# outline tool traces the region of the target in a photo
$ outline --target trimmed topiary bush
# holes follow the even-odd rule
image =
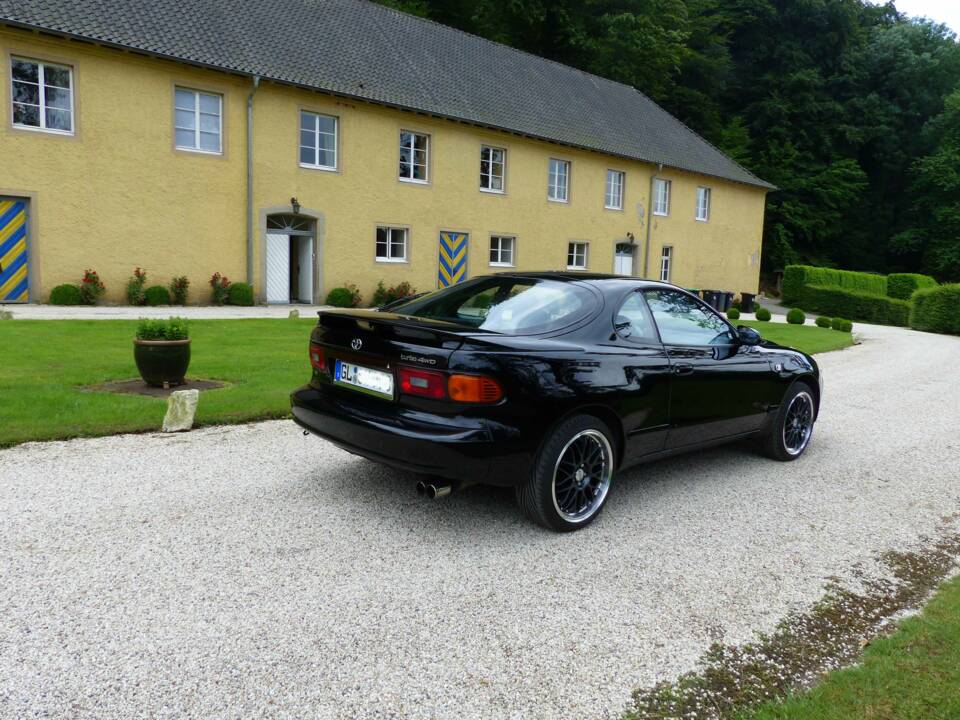
[[[832,323],[832,318],[821,316],[817,317],[815,322],[818,327],[825,328],[830,328]]]
[[[53,288],[50,295],[49,303],[53,305],[60,305],[69,306],[81,304],[81,295],[78,286],[71,284],[62,284]]]
[[[853,325],[852,321],[845,319],[840,318],[837,325],[833,328],[842,332],[852,332]]]
[[[805,288],[803,295],[803,307],[808,311],[850,318],[860,321],[887,325],[906,326],[909,320],[910,302],[893,298],[848,290],[836,287],[811,286]]]
[[[788,323],[797,325],[801,325],[805,324],[806,318],[805,313],[801,310],[797,308],[789,310],[786,317]]]
[[[358,307],[361,302],[361,296],[358,289],[355,285],[349,284],[347,286],[335,288],[330,291],[326,298],[326,304],[336,307],[349,308]]]
[[[730,307],[727,312],[727,318],[731,320],[738,320],[740,317],[740,310],[735,307]]]
[[[250,306],[254,305],[254,294],[252,286],[246,283],[240,282],[229,284],[227,301],[229,305],[244,306]]]
[[[909,300],[914,292],[919,289],[931,287],[936,287],[938,284],[934,278],[926,275],[914,273],[895,273],[887,276],[887,295],[892,298],[896,298],[905,300]]]
[[[147,288],[144,292],[144,298],[145,304],[149,306],[170,305],[170,295],[167,287],[156,285]]]
[[[951,284],[917,290],[913,296],[913,305],[910,317],[910,326],[915,329],[925,331],[949,334],[960,334],[960,284]]]
[[[809,286],[832,286],[852,291],[882,296],[887,296],[887,278],[881,275],[801,265],[788,265],[785,269],[782,284],[782,301],[786,304],[801,304],[805,298],[805,288]]]
[[[755,316],[758,321],[762,321],[766,322],[771,320],[771,312],[767,309],[763,307],[758,307],[756,310]]]

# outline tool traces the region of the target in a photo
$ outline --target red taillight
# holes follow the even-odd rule
[[[448,394],[451,399],[458,402],[473,403],[491,403],[499,401],[503,395],[502,388],[496,380],[483,376],[454,374],[449,377],[448,384]]]
[[[324,349],[320,346],[315,344],[311,344],[309,352],[310,356],[310,363],[313,368],[326,374],[327,370]]]
[[[398,371],[401,392],[410,395],[416,395],[436,399],[442,399],[446,397],[446,376],[440,372],[402,367]]]

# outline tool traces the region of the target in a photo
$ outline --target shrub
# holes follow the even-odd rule
[[[832,287],[808,286],[803,292],[803,306],[805,310],[867,322],[890,325],[904,326],[908,324],[910,305],[908,301]]]
[[[186,276],[179,276],[172,279],[169,286],[170,293],[173,304],[184,305],[187,303],[188,291],[190,283]]]
[[[247,283],[237,282],[229,285],[228,290],[228,297],[227,301],[230,305],[243,306],[250,306],[254,305],[254,294],[253,287]]]
[[[131,277],[127,282],[126,287],[126,296],[129,305],[143,305],[146,301],[144,290],[146,279],[146,271],[136,266]]]
[[[167,320],[159,319],[140,319],[136,331],[136,338],[142,340],[177,340],[189,338],[188,325],[186,319],[178,317],[171,317]]]
[[[79,289],[82,304],[95,305],[100,296],[105,292],[105,286],[100,279],[97,272],[91,269],[86,269],[82,278]]]
[[[910,326],[915,329],[932,332],[960,335],[960,284],[951,284],[917,290],[913,296],[913,307],[910,316]]]
[[[166,287],[159,285],[148,287],[144,292],[145,300],[146,304],[150,306],[170,305],[170,294]]]
[[[782,287],[782,301],[786,304],[800,304],[804,298],[804,291],[807,286],[834,286],[853,291],[883,296],[887,296],[887,280],[885,276],[868,273],[839,270],[835,269],[800,265],[788,265],[784,272]]]
[[[214,305],[223,305],[227,300],[229,296],[229,292],[230,282],[227,277],[223,276],[217,271],[210,278],[209,283],[212,289],[212,293],[211,300]]]
[[[786,316],[787,322],[791,324],[800,325],[805,325],[806,317],[803,311],[797,308],[794,308],[789,310]]]
[[[937,286],[936,280],[930,276],[914,273],[895,273],[887,276],[887,293],[889,297],[906,300],[910,299],[914,291],[924,288]]]
[[[728,309],[727,314],[728,319],[733,320],[738,320],[740,317],[740,311],[737,307],[732,307]]]
[[[758,307],[756,310],[755,316],[758,321],[762,321],[766,322],[771,320],[771,312],[767,309],[763,307]]]
[[[834,318],[831,322],[831,327],[835,330],[843,332],[852,332],[853,323],[849,320],[842,318]]]
[[[821,316],[817,317],[815,322],[818,327],[825,328],[830,328],[832,323],[832,318]]]
[[[381,280],[378,284],[373,296],[373,306],[378,307],[385,305],[415,294],[416,290],[407,281],[403,281],[397,285],[389,288],[385,288]]]
[[[362,300],[361,295],[357,287],[351,283],[345,286],[332,289],[328,294],[326,298],[326,304],[336,307],[350,308],[359,306]]]
[[[50,295],[49,303],[55,305],[60,305],[69,306],[81,304],[82,300],[80,290],[78,286],[71,284],[62,284],[53,288]]]

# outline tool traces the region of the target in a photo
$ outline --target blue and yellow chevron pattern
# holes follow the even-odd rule
[[[0,198],[0,303],[28,302],[27,226],[26,211],[26,201]]]
[[[460,283],[466,279],[468,244],[469,236],[465,233],[460,233],[445,231],[441,231],[439,245],[439,262],[438,287],[443,288]]]

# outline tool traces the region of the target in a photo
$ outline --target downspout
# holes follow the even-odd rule
[[[643,277],[648,279],[649,260],[649,256],[653,218],[653,198],[655,181],[658,173],[662,172],[663,167],[663,163],[658,163],[656,172],[651,175],[649,192],[645,246],[644,250]]]
[[[254,249],[253,228],[253,127],[253,114],[254,96],[260,84],[260,76],[256,75],[252,77],[253,85],[247,99],[246,150],[246,233],[246,269],[247,283],[253,287],[254,279],[253,254]]]

